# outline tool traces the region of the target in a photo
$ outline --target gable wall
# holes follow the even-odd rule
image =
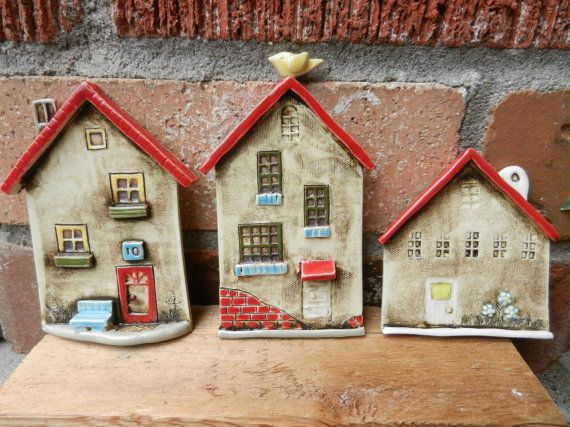
[[[349,317],[362,314],[362,170],[360,166],[312,112],[295,98],[286,95],[266,114],[258,122],[233,150],[216,165],[216,179],[220,266],[220,282],[222,287],[240,289],[252,294],[265,303],[276,306],[300,320],[317,327],[326,326],[317,322],[302,319],[302,287],[299,271],[301,261],[307,259],[332,259],[336,261],[337,278],[333,283],[332,300],[333,324],[338,325]],[[288,273],[284,275],[239,277],[234,274],[234,267],[239,261],[238,224],[281,222],[283,227],[284,260],[288,261]],[[257,151],[280,150],[282,156],[283,206],[256,206],[257,182]],[[323,184],[330,186],[330,217],[331,237],[326,239],[304,238],[304,185]],[[294,103],[298,111],[301,129],[300,141],[296,143],[283,143],[281,136],[281,108]]]
[[[468,165],[420,211],[399,230],[384,247],[383,300],[383,324],[398,326],[422,326],[425,318],[425,282],[428,277],[458,279],[458,302],[455,321],[460,324],[462,316],[479,314],[483,303],[495,303],[499,291],[506,290],[513,294],[513,304],[519,308],[522,316],[530,315],[532,319],[541,319],[548,329],[548,281],[549,241],[526,215],[474,169]],[[461,180],[467,176],[476,176],[480,185],[480,207],[475,209],[462,208]],[[465,233],[477,231],[481,234],[479,258],[465,258]],[[521,259],[521,254],[524,238],[529,232],[537,235],[537,258],[533,261]],[[437,234],[450,232],[451,244],[450,258],[435,258]],[[422,259],[408,258],[408,242],[411,232],[422,232]],[[507,258],[492,258],[494,233],[507,233]]]
[[[180,232],[176,181],[151,158],[125,137],[95,108],[87,103],[53,143],[49,153],[33,167],[35,172],[26,184],[28,205],[43,318],[49,322],[50,316],[46,309],[45,304],[74,312],[76,300],[92,298],[118,298],[115,267],[135,264],[122,260],[121,245],[122,240],[143,240],[145,244],[146,260],[137,263],[154,266],[155,282],[159,321],[171,307],[167,302],[173,291],[180,304],[182,319],[189,320],[187,296]],[[146,218],[119,220],[109,217],[108,208],[113,203],[109,176],[110,172],[143,172],[150,215]],[[58,250],[54,224],[87,224],[90,248],[95,260],[95,266],[91,268],[56,268],[53,259]],[[87,150],[83,129],[105,127],[107,134],[107,149]]]

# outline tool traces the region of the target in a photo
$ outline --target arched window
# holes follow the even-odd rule
[[[299,139],[299,120],[297,110],[294,106],[287,106],[282,109],[281,117],[282,133],[282,137],[284,142],[297,142]]]

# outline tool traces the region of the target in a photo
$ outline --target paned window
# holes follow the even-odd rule
[[[86,225],[56,225],[56,235],[59,253],[84,253],[90,251]]]
[[[436,258],[448,258],[450,254],[450,233],[442,233],[437,236],[436,243]]]
[[[100,128],[96,128],[94,129],[86,129],[85,132],[87,147],[90,150],[95,150],[104,149],[107,147],[106,134],[104,129]]]
[[[506,257],[507,251],[507,238],[506,233],[494,233],[493,244],[493,258],[502,258]]]
[[[282,193],[281,182],[282,171],[281,162],[281,153],[277,151],[267,151],[257,153],[258,167],[258,193],[261,194]]]
[[[532,260],[536,258],[537,246],[537,234],[527,234],[523,243],[522,256],[523,259],[527,259]]]
[[[55,103],[54,99],[42,99],[33,101],[33,108],[34,120],[37,130],[40,131],[43,129],[54,116],[56,112]]]
[[[278,223],[268,223],[266,224],[250,224],[238,226],[239,239],[240,259],[241,263],[264,262],[279,262],[283,260],[282,224]]]
[[[136,204],[145,203],[144,177],[142,173],[130,173],[126,174],[120,173],[117,174],[113,173],[110,175],[113,200],[115,205]]]
[[[462,181],[461,186],[462,208],[479,208],[479,185],[477,180],[473,178],[467,178]]]
[[[420,259],[421,257],[422,242],[421,238],[422,238],[421,232],[411,232],[408,242],[408,257],[413,258]]]
[[[298,113],[296,108],[292,106],[287,106],[282,109],[281,115],[282,137],[283,142],[295,142],[299,141],[300,132],[299,131],[299,122]]]
[[[465,257],[472,258],[479,258],[479,232],[467,232],[465,236]]]
[[[330,209],[329,187],[321,185],[310,185],[305,187],[304,203],[305,213],[305,226],[308,227],[325,226],[329,225]]]

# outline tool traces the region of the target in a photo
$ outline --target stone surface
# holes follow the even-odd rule
[[[451,46],[478,45],[499,48],[513,47],[518,48],[532,47],[569,48],[570,44],[568,30],[570,11],[567,0],[515,0],[475,2],[468,0],[375,1],[367,0],[347,1],[313,0],[264,1],[242,0],[237,1],[215,0],[208,1],[192,0],[181,2],[174,0],[162,0],[152,3],[133,0],[113,0],[113,19],[119,35],[137,37],[170,37],[175,36],[200,37],[205,39],[279,41],[290,41],[308,43],[338,41],[354,43],[379,43],[437,45]]]
[[[59,31],[68,31],[76,24],[81,22],[83,13],[81,0],[0,0],[0,41],[8,40],[13,41],[36,42],[46,43],[52,41]]]
[[[30,247],[6,244],[0,244],[0,322],[2,326],[4,338],[11,343],[14,351],[20,353],[29,352],[36,343],[40,340],[43,335],[41,328],[40,313],[32,250]]]
[[[517,349],[534,372],[541,372],[547,369],[551,365],[563,354],[570,349],[570,265],[557,263],[552,263],[550,273],[550,288],[549,292],[550,308],[550,330],[554,335],[554,339],[549,341],[541,340],[513,340]]]
[[[458,149],[460,128],[464,110],[463,91],[439,85],[411,84],[314,83],[307,86],[331,116],[362,145],[377,166],[375,171],[365,172],[364,231],[378,233],[454,159]],[[131,116],[192,169],[196,169],[228,134],[273,87],[273,83],[251,82],[242,84],[234,82],[191,83],[168,81],[117,80],[93,80]],[[76,78],[0,78],[0,113],[5,118],[0,124],[0,176],[4,177],[35,136],[30,106],[32,99],[54,97],[59,108],[82,79]],[[186,229],[212,230],[216,228],[213,176],[213,172],[181,192],[182,227]],[[14,196],[1,195],[0,200],[0,223],[27,223],[27,216],[22,195]]]
[[[483,148],[483,156],[498,170],[510,165],[522,166],[530,177],[530,187],[529,201],[543,213],[553,224],[563,239],[570,239],[570,212],[559,211],[570,192],[569,178],[570,162],[570,90],[542,93],[528,91],[511,94],[497,106],[493,113],[493,117],[487,132]]]

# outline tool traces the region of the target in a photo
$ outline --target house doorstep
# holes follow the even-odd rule
[[[42,329],[47,333],[63,338],[109,345],[126,346],[130,346],[160,342],[178,337],[186,334],[191,331],[191,323],[186,321],[156,324],[153,327],[143,331],[138,330],[128,331],[129,327],[109,330],[100,332],[96,331],[85,331],[77,332],[67,324],[43,324]]]
[[[382,333],[386,335],[397,335],[401,334],[408,335],[416,335],[442,337],[461,336],[478,336],[506,338],[518,338],[541,339],[553,339],[553,334],[549,331],[512,330],[492,328],[424,328],[402,327],[382,327]]]

